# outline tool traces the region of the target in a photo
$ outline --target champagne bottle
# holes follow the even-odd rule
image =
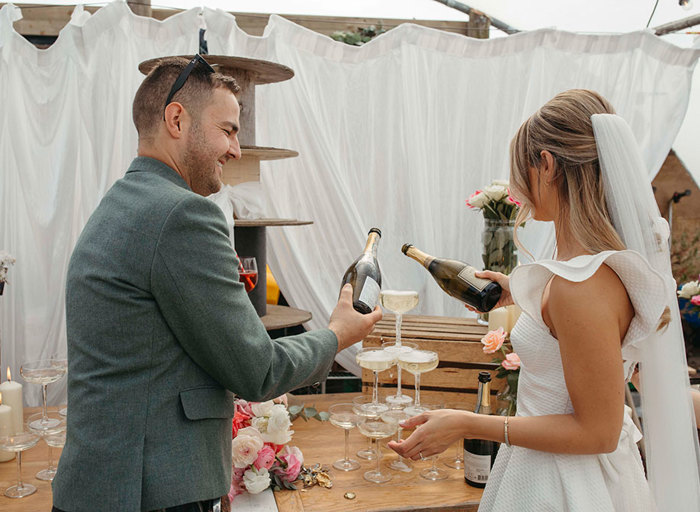
[[[483,313],[490,311],[500,299],[502,289],[498,283],[485,279],[475,277],[476,269],[462,261],[433,257],[419,250],[411,244],[403,244],[402,251],[405,255],[421,263],[430,273],[441,288],[448,294],[470,305]]]
[[[464,439],[464,476],[467,483],[475,487],[484,488],[486,484],[498,450],[497,444],[492,441],[477,439]],[[490,385],[491,377],[489,372],[480,372],[478,377],[479,385],[478,383],[477,405],[475,411],[478,414],[491,414],[490,395]]]
[[[365,248],[363,252],[348,268],[344,274],[341,287],[347,283],[351,284],[353,288],[353,305],[354,309],[361,313],[366,314],[371,313],[377,305],[379,294],[381,287],[381,274],[377,258],[377,254],[378,244],[381,237],[381,231],[377,228],[370,228]]]

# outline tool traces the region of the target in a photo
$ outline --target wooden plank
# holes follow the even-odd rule
[[[477,378],[480,371],[487,371],[491,374],[492,380],[492,389],[499,390],[503,389],[505,384],[504,379],[496,379],[496,371],[484,369],[465,369],[450,367],[438,368],[432,371],[422,374],[420,380],[421,388],[431,387],[464,391],[469,390],[476,390],[478,383]],[[396,366],[386,371],[379,373],[379,383],[384,384],[397,385],[397,375]],[[412,390],[415,384],[414,376],[411,373],[403,371],[402,374],[402,387]],[[373,372],[363,369],[362,378],[362,382],[369,384],[373,383]]]
[[[356,31],[359,27],[380,26],[388,30],[394,28],[403,23],[411,23],[439,30],[467,35],[471,33],[468,22],[431,20],[399,19],[386,19],[351,17],[341,17],[281,14],[281,16],[295,23],[322,34],[329,35],[338,31]],[[57,36],[59,32],[69,21],[75,6],[37,6],[30,4],[14,4],[21,8],[26,7],[22,11],[23,19],[14,23],[15,30],[22,35],[32,35]],[[232,12],[239,27],[247,33],[256,36],[262,36],[270,15],[259,13],[240,13]],[[152,8],[152,17],[159,20],[165,19],[182,11],[177,9],[160,9]],[[85,5],[85,11],[93,13],[100,8]],[[6,5],[0,2],[0,6]]]

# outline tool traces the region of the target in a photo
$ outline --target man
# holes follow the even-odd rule
[[[234,94],[239,90],[233,78],[216,73],[199,55],[190,62],[180,58],[164,59],[145,79],[135,96],[132,113],[139,136],[138,155],[125,175],[108,192],[87,223],[75,247],[68,270],[66,299],[69,367],[67,440],[53,485],[55,510],[70,512],[201,511],[217,510],[217,498],[229,492],[231,473],[231,421],[233,414],[233,393],[252,401],[269,399],[293,389],[325,379],[336,353],[365,337],[381,317],[379,308],[367,316],[353,311],[350,286],[345,287],[327,328],[277,340],[270,339],[237,277],[237,258],[230,245],[224,213],[205,197],[221,188],[222,166],[231,158],[239,158],[239,106]]]

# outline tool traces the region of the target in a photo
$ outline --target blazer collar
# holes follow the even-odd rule
[[[176,185],[189,190],[190,188],[183,178],[173,169],[164,163],[154,158],[139,156],[134,159],[128,169],[126,174],[133,172],[149,172],[154,173],[166,179]]]

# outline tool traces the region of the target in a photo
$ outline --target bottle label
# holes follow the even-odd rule
[[[474,454],[465,449],[464,452],[465,476],[470,481],[478,483],[486,483],[490,474],[491,462],[491,455],[480,455]]]
[[[489,285],[491,281],[486,279],[478,278],[475,275],[476,269],[468,265],[464,267],[464,269],[457,274],[457,278],[470,285],[477,289],[479,291],[483,291],[485,287]]]
[[[369,276],[366,276],[365,280],[358,300],[366,305],[373,310],[377,304],[380,291],[380,286],[374,279]]]

